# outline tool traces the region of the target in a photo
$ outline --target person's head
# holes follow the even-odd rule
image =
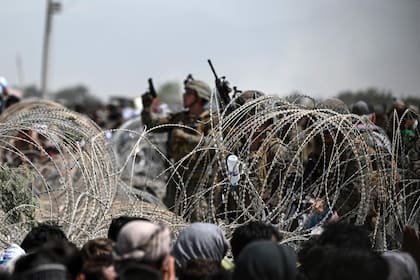
[[[278,230],[277,230],[271,225],[258,221],[253,221],[236,228],[232,235],[232,237],[230,241],[232,254],[235,260],[236,260],[239,254],[245,246],[254,241],[261,240],[271,240],[276,242],[281,241],[282,238]]]
[[[137,220],[140,221],[149,221],[148,219],[140,217],[130,216],[123,215],[112,219],[111,223],[108,230],[108,234],[107,235],[109,239],[115,242],[117,241],[117,238],[118,234],[123,226],[129,222]]]
[[[165,279],[174,279],[175,273],[174,258],[170,256],[171,244],[171,236],[170,231],[165,225],[158,225],[145,221],[132,221],[123,226],[118,236],[114,249],[114,263],[117,273],[120,274],[126,267],[129,263],[134,262],[150,266],[163,272]]]
[[[6,101],[5,106],[7,108],[13,105],[14,104],[15,104],[20,102],[20,98],[14,95],[9,95],[9,96]]]
[[[260,111],[263,111],[265,106],[262,102],[260,102],[254,101],[260,98],[265,96],[266,95],[262,92],[257,90],[246,90],[238,95],[233,101],[230,108],[231,111],[235,110],[241,107],[242,106],[244,106],[244,110],[242,115],[238,121],[240,122],[244,122],[249,119],[254,118],[258,115]],[[254,102],[253,101],[257,102],[253,104],[252,105],[248,103]],[[246,109],[244,105],[248,106],[246,107]]]
[[[367,102],[363,101],[364,100],[360,100],[351,105],[351,112],[356,115],[360,116],[367,115],[371,114],[372,112]]]
[[[383,252],[383,256],[389,265],[390,273],[388,280],[419,280],[419,274],[416,262],[410,254],[404,252],[396,251]]]
[[[349,112],[348,106],[341,100],[336,98],[329,98],[317,103],[315,106],[316,109],[320,109],[325,110],[325,109],[333,111],[340,114],[348,114]]]
[[[353,104],[351,108],[351,112],[356,115],[360,116],[369,121],[373,123],[375,123],[376,119],[376,116],[374,108],[372,105],[362,100],[359,100]]]
[[[307,279],[316,280],[332,280],[339,279],[348,280],[352,279],[377,280],[386,280],[389,272],[387,263],[384,258],[383,258],[373,251],[358,247],[342,248],[330,245],[314,245],[308,250],[304,256],[300,256],[299,259],[300,265],[299,270],[305,275]]]
[[[104,259],[104,260],[108,259],[110,264],[112,263],[112,259],[113,241],[107,238],[98,238],[90,240],[84,244],[81,250],[82,257],[84,261],[86,261],[94,259]]]
[[[204,279],[209,276],[218,273],[223,269],[220,262],[216,261],[201,259],[194,259],[187,262],[185,266],[177,273],[179,280],[199,280]]]
[[[190,80],[186,81],[185,86],[184,85],[185,91],[183,97],[184,108],[189,108],[196,104],[200,104],[203,106],[208,102],[210,101],[211,95],[211,89],[205,82],[198,80]]]
[[[293,249],[287,246],[277,244],[271,241],[263,240],[265,241],[256,241],[249,244],[244,248],[237,259],[233,276],[233,280],[272,280],[285,279],[292,280],[296,279],[297,269],[297,261],[296,254]]]
[[[394,109],[398,110],[402,109],[406,106],[404,101],[403,101],[400,99],[395,99],[393,104],[392,105],[392,109]]]
[[[47,224],[46,222],[32,228],[30,232],[26,235],[21,244],[20,247],[28,253],[35,251],[48,241],[61,240],[68,240],[65,234],[59,226],[55,225]]]
[[[46,243],[35,251],[24,256],[17,260],[14,270],[14,277],[17,279],[76,279],[82,268],[82,259],[79,251],[75,245],[65,240],[54,240]]]
[[[265,95],[263,92],[256,90],[247,90],[243,92],[236,98],[236,103],[239,105],[243,105],[256,99],[264,96]]]
[[[161,270],[157,269],[153,267],[136,262],[130,262],[129,264],[125,265],[123,269],[120,270],[118,275],[118,279],[123,280],[135,280],[139,279],[144,280],[165,280],[164,275]]]
[[[416,122],[418,122],[418,115],[414,109],[411,109],[407,107],[408,108],[404,108],[398,112],[401,116],[400,115],[401,121],[401,129],[415,129],[417,125],[416,126]]]
[[[207,223],[193,223],[184,229],[180,234],[173,247],[172,253],[176,261],[177,267],[181,268],[185,266],[189,260],[202,259],[219,262],[220,263],[225,256],[228,250],[229,244],[222,229],[215,224]]]
[[[83,273],[86,280],[93,279],[115,279],[116,275],[113,265],[113,259],[112,254],[113,248],[113,244],[112,240],[105,238],[99,238],[91,240],[84,244],[81,250],[81,254],[84,262],[83,267]]]
[[[338,222],[334,223],[330,223],[325,226],[324,230],[317,240],[317,244],[322,245],[329,245],[334,246],[340,248],[360,248],[368,250],[372,249],[372,244],[371,240],[369,236],[369,232],[362,226],[358,226],[351,224]]]
[[[84,263],[81,276],[77,279],[80,280],[113,280],[117,279],[117,275],[113,266],[104,267],[94,262],[89,261]]]
[[[82,270],[83,265],[83,261],[82,256],[79,249],[72,243],[67,240],[52,240],[43,245],[40,250],[44,252],[49,252],[55,256],[55,262],[65,265],[70,274],[73,279],[77,279],[76,278]]]
[[[334,246],[325,245],[327,246],[321,246],[317,245],[315,239],[311,239],[304,243],[301,249],[298,253],[298,260],[300,264],[299,270],[307,279],[316,280],[322,280],[324,272],[328,269],[328,266],[331,259],[336,250]]]
[[[316,104],[315,100],[311,97],[306,95],[300,95],[292,102],[301,108],[306,109],[314,109]]]
[[[338,279],[343,280],[352,280],[356,279],[365,280],[387,280],[389,275],[389,268],[385,259],[378,254],[372,251],[359,248],[349,248],[345,250],[338,248],[334,248],[335,252],[331,257],[326,269],[323,273],[323,277],[319,279],[332,280]]]
[[[55,257],[49,255],[41,251],[31,253],[22,257],[17,260],[12,276],[12,279],[27,280],[43,279],[48,280],[71,280],[76,278],[71,278],[70,274],[65,265],[56,262]]]

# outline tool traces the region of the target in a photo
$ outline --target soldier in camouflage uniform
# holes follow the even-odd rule
[[[174,127],[166,128],[169,132],[169,140],[168,140],[170,156],[174,163],[182,161],[182,163],[171,178],[167,186],[164,202],[169,209],[177,211],[178,206],[174,203],[180,199],[187,198],[194,194],[197,189],[196,184],[203,175],[206,169],[205,163],[198,165],[197,162],[200,157],[197,153],[189,155],[201,140],[203,136],[207,135],[210,129],[210,113],[206,108],[211,96],[211,88],[204,82],[199,80],[189,79],[185,81],[185,91],[183,97],[184,106],[186,110],[175,114],[170,114],[167,118],[153,119],[151,115],[151,108],[152,98],[146,94],[143,98],[144,109],[141,115],[143,121],[148,127],[152,127],[163,124],[176,124],[186,126],[186,128]]]
[[[375,211],[384,201],[387,187],[393,179],[391,173],[392,162],[391,157],[391,145],[384,132],[373,124],[370,110],[365,102],[361,101],[354,104],[352,112],[360,117],[351,119],[354,126],[353,133],[344,135],[333,123],[330,128],[326,127],[322,134],[315,137],[319,149],[310,155],[304,174],[304,182],[307,190],[315,189],[317,193],[316,197],[329,197],[330,201],[335,200],[330,195],[336,193],[335,202],[332,209],[341,217],[353,222],[364,223],[369,227],[374,226],[375,217],[379,214]],[[349,110],[336,100],[329,100],[327,105],[323,104],[318,105],[318,109],[329,109],[341,114],[348,114]],[[362,206],[367,208],[366,217],[359,215],[359,210]],[[333,147],[345,147],[340,153]],[[317,188],[325,184],[326,188]],[[336,192],[338,187],[340,192]]]
[[[337,211],[340,216],[347,214],[357,206],[360,195],[353,183],[349,183],[348,180],[354,172],[354,162],[350,159],[354,156],[346,150],[338,156],[331,155],[338,152],[334,150],[334,145],[338,145],[344,141],[345,137],[332,125],[324,128],[323,131],[314,137],[314,145],[315,149],[308,155],[308,159],[305,165],[303,180],[304,190],[309,196],[317,199],[322,198],[323,200],[326,196],[330,196],[336,191],[336,187],[340,185],[341,189],[335,205]],[[350,113],[348,108],[340,99],[330,98],[316,104],[316,109],[327,110],[344,115]],[[336,159],[333,161],[330,159]]]
[[[246,173],[238,186],[230,187],[225,184],[220,196],[222,200],[215,202],[218,209],[219,217],[232,221],[238,219],[238,221],[243,221],[250,218],[250,215],[256,215],[261,218],[268,217],[273,209],[277,208],[286,191],[291,172],[289,169],[290,165],[289,159],[291,151],[287,146],[272,130],[274,118],[268,118],[264,117],[265,104],[262,102],[244,110],[242,113],[235,115],[235,120],[229,119],[229,123],[236,125],[225,127],[224,133],[227,138],[233,134],[242,133],[246,130],[240,126],[245,123],[253,123],[253,128],[245,133],[241,139],[232,148],[232,153],[238,156],[246,167]],[[236,110],[241,110],[241,106],[249,106],[249,103],[264,96],[264,93],[254,90],[245,91],[234,100],[238,106]],[[224,175],[218,174],[219,178],[215,180],[220,182]],[[285,174],[288,169],[287,178],[283,177]],[[275,219],[278,215],[275,217],[270,216],[269,219]],[[260,120],[262,116],[264,120]],[[237,124],[239,128],[235,127]]]

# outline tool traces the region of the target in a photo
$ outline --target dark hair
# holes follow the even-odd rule
[[[388,265],[385,259],[375,252],[361,248],[340,248],[333,246],[324,246],[314,245],[303,258],[299,259],[301,265],[299,268],[301,272],[305,275],[307,279],[314,280],[331,280],[338,279],[345,280],[349,279],[374,280],[386,280],[389,273]]]
[[[22,242],[20,246],[23,249],[28,253],[35,251],[48,241],[57,240],[68,240],[65,234],[59,226],[45,223],[42,223],[35,227],[31,229],[31,230],[25,237]]]
[[[118,279],[123,280],[135,280],[139,279],[146,280],[162,280],[163,278],[163,273],[159,270],[158,269],[151,266],[132,261],[133,262],[127,261],[118,271]]]
[[[204,279],[208,276],[215,274],[222,270],[222,266],[221,266],[220,262],[211,260],[201,259],[193,259],[188,261],[184,267],[180,270],[178,274],[179,280],[199,280]]]
[[[86,280],[104,280],[105,278],[103,272],[103,266],[93,261],[84,262],[82,272],[85,277]]]
[[[107,266],[111,265],[112,261],[113,241],[107,238],[97,238],[90,240],[84,244],[81,250],[81,255],[84,262],[89,262],[98,263],[98,265]]]
[[[13,105],[14,104],[18,103],[20,102],[20,98],[16,96],[13,95],[9,95],[5,102],[5,107],[7,108]]]
[[[342,250],[337,248],[335,253],[328,266],[324,280],[335,280],[333,279],[348,280],[356,279],[365,280],[387,280],[389,273],[389,269],[388,264],[385,259],[376,253],[375,252],[358,248],[354,249]]]
[[[307,256],[310,251],[311,253],[312,248],[317,245],[317,237],[319,236],[312,236],[311,238],[303,242],[300,246],[299,251],[297,251],[297,253],[298,261],[301,262]]]
[[[6,280],[11,279],[11,275],[6,271],[4,271],[0,270],[0,280]]]
[[[116,218],[113,218],[109,227],[108,232],[108,238],[115,242],[117,241],[118,234],[123,226],[128,223],[128,222],[137,220],[142,221],[150,221],[149,219],[140,217],[130,216],[120,216]]]
[[[359,248],[371,250],[372,244],[369,233],[365,227],[339,222],[337,223],[330,223],[325,226],[324,230],[317,240],[317,244],[322,245],[331,245],[340,248]]]
[[[328,265],[336,249],[335,247],[331,246],[320,246],[309,243],[313,246],[307,246],[305,249],[305,253],[300,252],[298,255],[298,260],[300,264],[299,268],[299,272],[303,274],[307,279],[314,280],[323,279],[323,273],[328,269]],[[306,245],[310,245],[307,242]]]
[[[252,221],[235,229],[233,233],[232,237],[230,241],[233,258],[236,260],[239,254],[246,245],[254,241],[261,240],[270,240],[281,241],[282,237],[276,228],[271,225],[258,221]]]
[[[82,271],[83,263],[82,255],[77,247],[72,243],[66,240],[54,240],[47,243],[41,247],[41,253],[44,252],[51,253],[54,257],[55,262],[62,264],[66,267],[73,279],[76,279],[77,275]]]
[[[47,243],[36,251],[22,257],[17,260],[13,274],[13,279],[76,279],[77,275],[81,272],[82,264],[82,259],[79,251],[75,245],[67,241],[62,240],[60,241],[56,240]]]
[[[232,272],[224,269],[219,270],[219,271],[204,278],[206,280],[231,280],[232,278]]]

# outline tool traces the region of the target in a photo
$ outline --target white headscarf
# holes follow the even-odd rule
[[[145,221],[131,221],[122,227],[121,231],[118,235],[115,247],[115,260],[126,260],[130,259],[134,260],[152,262],[158,261],[170,253],[171,239],[170,234],[170,230],[166,227],[162,225],[158,225]]]

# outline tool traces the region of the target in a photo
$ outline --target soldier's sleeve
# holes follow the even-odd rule
[[[211,127],[210,118],[210,114],[207,110],[200,115],[200,119],[198,120],[197,127],[198,135],[197,133],[190,130],[183,130],[183,133],[185,133],[183,139],[184,137],[187,142],[187,143],[196,145],[201,141],[203,136],[207,136],[209,134]]]
[[[153,119],[150,112],[143,110],[141,114],[141,116],[143,124],[147,126],[147,128],[153,128],[153,127],[165,124],[169,124],[173,123],[173,118],[175,117],[171,114],[164,118]],[[163,129],[166,130],[170,130],[168,129]]]

